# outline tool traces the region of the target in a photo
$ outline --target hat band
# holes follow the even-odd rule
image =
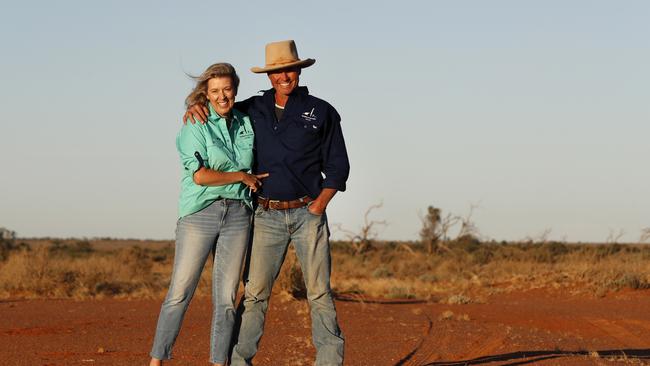
[[[267,63],[266,65],[267,67],[272,66],[287,64],[297,62],[299,62],[303,60],[296,59],[292,59],[290,60],[280,60],[276,62],[272,63]]]

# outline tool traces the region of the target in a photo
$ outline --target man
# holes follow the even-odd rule
[[[340,116],[330,104],[309,94],[307,88],[298,86],[301,70],[314,64],[314,59],[300,60],[294,40],[269,43],[266,47],[266,64],[264,68],[255,67],[250,70],[256,73],[266,73],[273,87],[259,96],[255,96],[236,104],[235,108],[249,115],[256,132],[254,172],[269,172],[258,192],[258,207],[255,214],[253,241],[248,271],[245,281],[245,294],[240,332],[232,354],[231,366],[250,365],[258,349],[258,344],[263,332],[265,318],[272,287],[284,260],[289,241],[293,244],[303,272],[312,319],[312,340],[317,350],[316,365],[343,365],[344,338],[338,324],[330,286],[331,262],[329,244],[329,232],[325,210],[337,191],[345,191],[349,170],[349,163],[340,124]],[[195,104],[185,116],[204,120],[205,109]]]

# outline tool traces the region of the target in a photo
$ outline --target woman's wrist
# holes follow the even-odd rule
[[[241,171],[236,172],[237,174],[237,182],[243,182],[245,178],[245,173]]]

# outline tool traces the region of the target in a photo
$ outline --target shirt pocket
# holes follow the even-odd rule
[[[297,118],[293,121],[298,129],[303,131],[301,132],[308,135],[320,135],[322,128],[322,123],[319,121],[307,121],[302,118]]]
[[[251,150],[253,149],[254,141],[254,133],[250,132],[246,132],[242,131],[242,133],[241,133],[236,136],[235,143],[240,151],[243,150]]]
[[[230,168],[231,164],[230,154],[228,152],[223,142],[219,140],[215,140],[212,144],[206,146],[209,167],[214,170],[222,171],[226,171]]]
[[[322,129],[321,124],[317,124],[318,121],[312,122],[303,120],[303,118],[297,117],[290,123],[292,123],[282,135],[282,140],[288,150],[297,151],[303,153],[314,149],[320,147]]]

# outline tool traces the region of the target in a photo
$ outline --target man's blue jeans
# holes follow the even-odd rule
[[[162,305],[153,346],[150,356],[159,359],[171,359],[172,348],[180,329],[184,315],[196,288],[205,263],[211,251],[215,251],[212,278],[212,297],[213,307],[210,349],[210,360],[214,363],[225,363],[228,354],[235,318],[235,301],[242,265],[249,239],[251,220],[251,211],[243,201],[222,199],[216,201],[206,208],[196,213],[184,217],[179,220],[176,231],[176,242],[173,272],[168,293]]]
[[[262,336],[269,297],[274,283],[285,257],[289,242],[293,244],[302,269],[311,311],[313,343],[317,350],[316,365],[343,365],[344,338],[337,322],[336,312],[331,292],[330,281],[331,261],[329,243],[329,232],[326,215],[315,215],[308,211],[307,207],[283,210],[264,209],[258,206],[255,214],[253,240],[249,266],[245,286],[244,310],[238,338],[232,354],[231,366],[250,365],[258,349],[258,344]]]

